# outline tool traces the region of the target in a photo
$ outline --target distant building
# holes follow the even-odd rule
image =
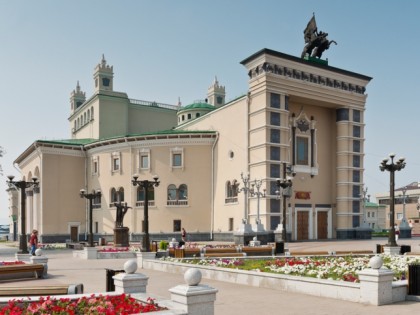
[[[40,187],[27,194],[27,234],[33,228],[38,228],[42,242],[86,239],[88,223],[88,208],[85,199],[79,198],[79,189],[101,190],[103,197],[93,201],[93,222],[95,238],[112,238],[116,213],[115,202],[123,201],[132,207],[124,218],[124,225],[130,229],[131,240],[141,240],[143,233],[143,209],[145,197],[143,192],[131,184],[132,175],[138,174],[140,179],[151,179],[156,173],[160,178],[160,186],[148,191],[149,203],[150,231],[152,239],[164,239],[178,235],[183,226],[195,240],[208,239],[230,240],[244,219],[253,224],[257,218],[257,209],[259,204],[260,221],[269,232],[275,230],[281,222],[282,210],[277,194],[276,179],[282,177],[282,164],[287,163],[288,169],[297,174],[293,179],[293,193],[287,201],[286,218],[287,228],[293,240],[356,238],[362,215],[360,194],[363,186],[363,171],[366,86],[371,78],[363,75],[306,60],[268,49],[264,49],[241,61],[250,79],[247,94],[227,102],[225,89],[216,78],[207,93],[207,101],[195,102],[184,107],[131,99],[126,94],[113,89],[113,67],[108,65],[104,57],[94,70],[94,93],[87,98],[78,82],[70,97],[69,140],[36,140],[15,161],[28,181],[34,176],[39,177]],[[250,174],[251,181],[258,179],[263,181],[262,188],[267,193],[261,198],[249,195],[246,204],[243,194],[237,191],[242,187],[241,172]],[[11,198],[11,209],[18,205]]]
[[[371,229],[374,230],[378,231],[387,228],[386,213],[386,206],[375,203],[368,201],[365,203],[366,215],[366,221]]]
[[[399,225],[403,217],[403,210],[405,204],[405,211],[406,219],[409,224],[412,228],[420,222],[420,214],[419,210],[420,184],[419,182],[413,182],[405,186],[395,189],[394,195],[395,201],[395,206],[394,210],[395,214],[395,218],[394,219],[396,224]],[[386,228],[390,228],[390,195],[389,191],[384,193],[379,193],[375,195],[377,202],[381,205],[386,206]],[[412,230],[412,234],[420,234],[420,223],[417,232],[417,228]]]

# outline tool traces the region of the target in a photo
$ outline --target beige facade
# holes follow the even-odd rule
[[[45,240],[80,239],[87,232],[89,207],[86,200],[79,197],[79,189],[101,190],[102,198],[93,203],[94,232],[96,236],[112,236],[116,213],[115,202],[124,201],[131,207],[123,222],[130,230],[132,240],[142,236],[144,196],[131,182],[133,175],[138,174],[140,179],[150,179],[159,174],[160,184],[149,195],[149,229],[155,239],[166,238],[169,233],[178,233],[181,227],[201,238],[227,237],[239,229],[244,220],[254,225],[259,209],[260,221],[269,232],[275,230],[282,221],[281,201],[277,192],[276,179],[283,176],[283,163],[297,175],[293,178],[293,194],[287,201],[287,229],[294,240],[337,238],[354,238],[362,216],[360,197],[363,181],[365,87],[371,78],[358,74],[287,55],[265,48],[241,62],[249,74],[249,88],[247,94],[225,104],[225,89],[216,79],[207,94],[207,102],[184,107],[129,99],[125,93],[113,91],[113,67],[108,66],[104,58],[94,71],[95,91],[87,100],[78,83],[70,98],[71,108],[69,120],[72,139],[60,141],[35,141],[16,161],[26,177],[37,172],[40,182],[39,195],[28,201],[28,207],[33,215],[28,228],[38,228]],[[261,179],[265,195],[244,195],[241,174],[249,174],[251,182]]]

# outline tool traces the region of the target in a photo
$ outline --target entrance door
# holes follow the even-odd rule
[[[78,227],[76,226],[71,226],[70,228],[71,236],[70,234],[71,242],[78,242]]]
[[[308,240],[309,238],[309,212],[307,211],[297,211],[297,240]]]
[[[317,212],[317,235],[318,239],[327,239],[328,237],[328,212],[324,211],[319,211],[321,212]]]

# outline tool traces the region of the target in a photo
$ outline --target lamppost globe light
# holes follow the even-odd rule
[[[12,182],[15,176],[13,175],[8,175],[7,177],[10,183],[11,182]]]
[[[395,158],[396,154],[394,153],[390,153],[389,156],[391,159]]]

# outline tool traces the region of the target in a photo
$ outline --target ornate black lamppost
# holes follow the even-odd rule
[[[143,189],[144,193],[144,231],[145,235],[143,239],[142,246],[143,251],[148,252],[150,252],[149,228],[148,205],[148,192],[149,188],[154,187],[158,187],[160,183],[159,178],[156,174],[153,178],[153,181],[145,180],[138,180],[139,175],[135,174],[132,181],[133,186],[138,186]]]
[[[85,198],[89,200],[89,234],[88,239],[89,247],[94,247],[93,236],[93,200],[96,198],[101,198],[101,192],[100,190],[94,191],[91,193],[86,193],[86,189],[81,189],[80,192],[80,196],[81,198]]]
[[[255,179],[251,185],[250,194],[252,197],[257,196],[257,216],[256,223],[257,229],[256,227],[257,232],[261,230],[262,232],[264,229],[262,223],[261,225],[260,214],[260,198],[263,197],[263,199],[266,195],[266,189],[263,189],[263,192],[260,191],[262,184],[262,180],[257,180]],[[255,192],[254,188],[255,186],[256,190]]]
[[[30,187],[35,187],[39,186],[39,183],[37,177],[32,177],[32,182],[27,182],[23,180],[19,181],[13,181],[14,176],[9,174],[7,183],[10,188],[20,189],[21,195],[21,228],[19,242],[19,249],[22,254],[28,254],[27,244],[28,242],[26,234],[26,189]]]
[[[287,172],[288,172],[286,163],[284,161],[283,164],[283,178],[281,179],[277,179],[276,182],[277,187],[279,187],[278,191],[276,191],[276,195],[280,196],[280,186],[282,189],[283,202],[282,211],[282,241],[285,242],[287,241],[286,221],[287,199],[287,198],[291,197],[292,177],[287,176]],[[294,171],[291,175],[295,175]]]
[[[390,154],[389,156],[391,160],[388,164],[389,159],[387,158],[383,159],[379,167],[381,171],[385,171],[385,170],[390,172],[390,227],[390,231],[387,245],[393,247],[397,246],[395,235],[395,217],[394,219],[395,213],[395,195],[394,191],[395,187],[395,171],[399,171],[405,167],[406,163],[404,158],[400,158],[399,160],[394,163],[395,154]]]

